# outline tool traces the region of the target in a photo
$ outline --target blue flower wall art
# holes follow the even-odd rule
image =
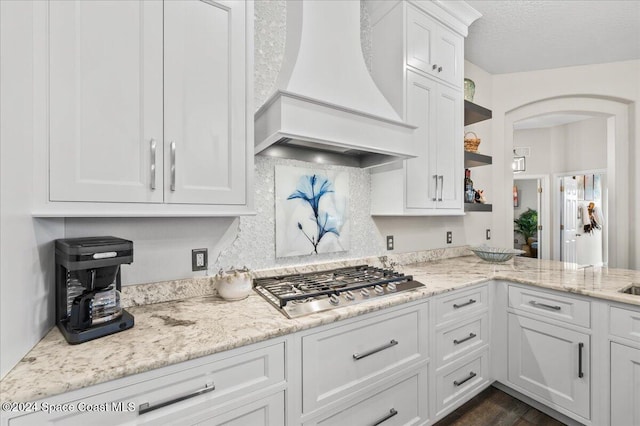
[[[349,228],[347,219],[348,173],[330,170],[321,170],[284,166],[276,166],[276,256],[280,257],[318,254],[348,250],[349,239],[348,234]]]

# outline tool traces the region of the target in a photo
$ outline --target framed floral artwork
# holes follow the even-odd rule
[[[276,257],[285,257],[347,251],[350,243],[348,210],[349,176],[346,171],[334,170],[321,170],[303,167],[283,166],[278,165],[275,169],[275,215]]]

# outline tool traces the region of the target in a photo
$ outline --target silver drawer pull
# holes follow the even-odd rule
[[[440,182],[440,196],[437,201],[443,201],[443,196],[444,180],[444,176],[442,175],[439,176]]]
[[[192,398],[215,390],[215,387],[213,383],[209,384],[206,384],[205,387],[192,393],[187,394],[170,400],[153,405],[151,405],[147,402],[139,405],[138,411],[138,415],[142,415],[149,412]]]
[[[170,190],[175,192],[176,188],[176,144],[174,140],[170,144],[170,159],[171,163],[170,170]]]
[[[433,175],[433,177],[435,181],[435,191],[434,196],[432,199],[432,201],[437,201],[438,187],[438,175]]]
[[[561,307],[556,305],[557,306],[554,306],[537,302],[535,301],[530,301],[529,304],[535,307],[538,307],[557,311],[561,310]]]
[[[469,299],[469,301],[459,305],[458,304],[454,304],[453,307],[454,309],[458,309],[472,304],[476,303],[476,300],[472,299]]]
[[[461,385],[477,376],[477,374],[473,372],[470,372],[470,375],[464,379],[460,381],[455,381],[452,383],[456,386],[461,386]]]
[[[150,142],[150,189],[155,191],[156,187],[156,142],[153,137]]]
[[[388,414],[373,424],[372,426],[377,426],[381,424],[398,414],[398,411],[393,408],[392,408],[389,410],[389,414]]]
[[[366,357],[394,346],[398,344],[398,343],[399,342],[394,339],[389,342],[389,343],[362,353],[355,353],[354,352],[353,357],[355,360],[359,360]]]
[[[473,333],[470,333],[469,336],[459,340],[454,340],[453,343],[457,345],[465,342],[476,337],[477,337],[477,335]]]

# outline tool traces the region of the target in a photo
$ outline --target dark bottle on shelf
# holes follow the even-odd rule
[[[464,201],[467,203],[473,203],[474,201],[475,196],[475,192],[473,188],[473,182],[471,178],[471,173],[470,169],[465,169],[464,192]]]

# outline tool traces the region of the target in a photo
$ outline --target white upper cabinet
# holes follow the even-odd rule
[[[243,2],[166,1],[164,11],[164,79],[165,83],[164,102],[164,139],[165,167],[170,172],[165,187],[166,201],[173,203],[245,204],[245,174],[246,139],[244,105],[246,100],[245,85],[245,42]]]
[[[458,87],[462,86],[463,78],[463,61],[464,55],[463,48],[464,44],[463,37],[442,25],[421,11],[410,5],[407,8],[407,65]]]
[[[420,8],[408,1],[394,2],[368,2],[372,16],[372,76],[380,89],[404,120],[418,127],[414,132],[413,143],[418,156],[392,165],[372,169],[372,192],[371,215],[463,215],[463,124],[464,110],[462,86],[463,78],[463,48],[467,25],[458,22],[456,31],[439,20],[444,18],[430,2],[419,4]],[[457,19],[449,15],[449,19]]]
[[[98,2],[74,1],[55,1],[50,3],[49,33],[50,53],[50,121],[49,125],[50,149],[50,201],[130,202],[162,202],[162,161],[156,161],[155,182],[151,171],[154,143],[157,159],[162,159],[163,116],[162,107],[163,90],[162,84],[162,3],[155,1]],[[150,190],[153,183],[158,190]]]
[[[48,47],[49,67],[48,76],[48,164],[49,176],[42,176],[46,186],[34,216],[95,216],[234,215],[251,213],[252,196],[250,192],[253,163],[252,75],[253,13],[251,3],[232,1],[180,1],[132,0],[128,1],[57,1],[48,3]]]
[[[414,134],[414,140],[419,149],[420,154],[417,158],[406,160],[406,209],[454,209],[462,207],[462,183],[460,174],[455,172],[460,169],[463,146],[460,142],[462,135],[462,123],[460,119],[460,112],[462,108],[462,97],[456,90],[440,85],[432,80],[410,71],[407,80],[408,84],[407,95],[407,120],[418,127]]]

